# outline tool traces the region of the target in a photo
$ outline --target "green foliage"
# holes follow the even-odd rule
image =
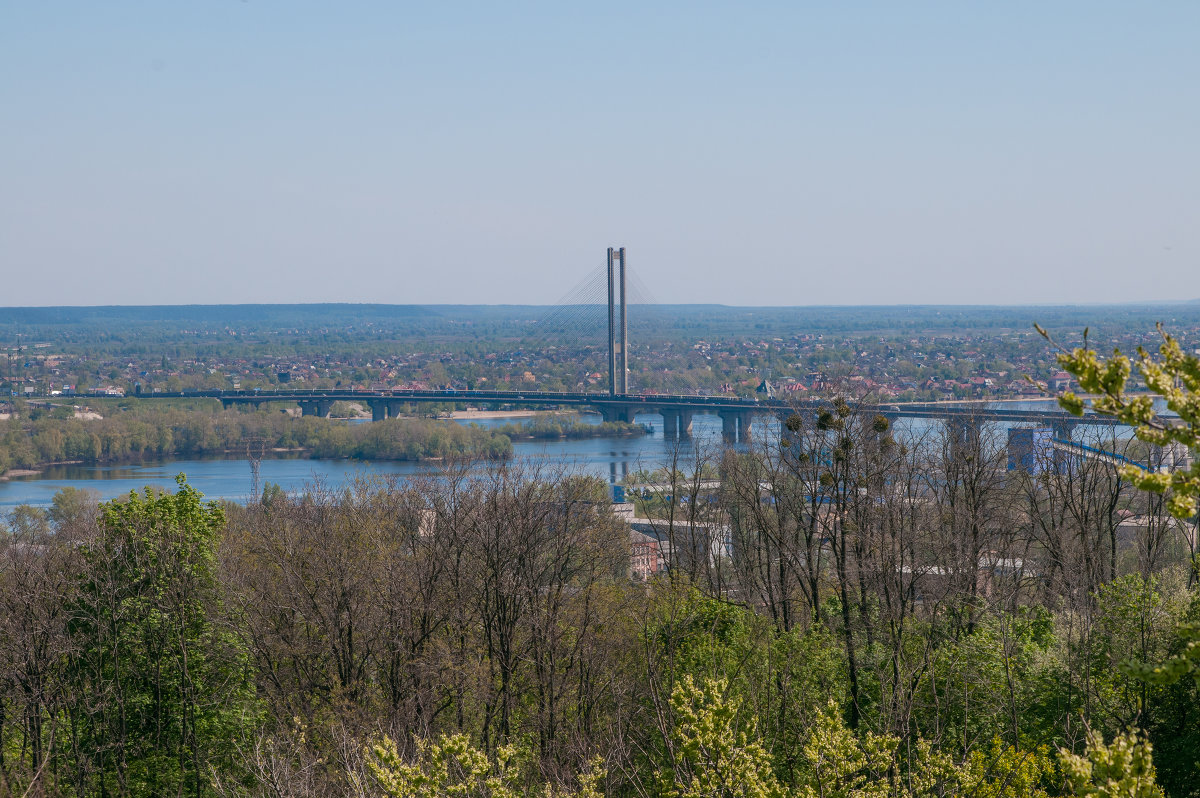
[[[245,455],[247,438],[262,439],[269,454],[272,449],[290,450],[324,458],[352,458],[386,460],[416,460],[435,457],[503,458],[512,454],[511,440],[501,432],[446,421],[403,419],[357,424],[315,417],[294,418],[268,410],[250,412],[150,407],[133,403],[128,410],[117,410],[100,420],[46,417],[25,421],[11,420],[0,427],[0,470],[14,467],[25,468],[65,461],[92,463],[181,456],[188,457],[234,454]]]
[[[263,506],[269,510],[278,503],[286,499],[286,493],[278,483],[268,481],[264,483],[261,495],[260,502]]]
[[[1110,359],[1102,358],[1094,351],[1084,346],[1068,351],[1060,348],[1057,359],[1062,368],[1075,377],[1083,391],[1095,395],[1090,406],[1094,412],[1114,417],[1131,426],[1140,440],[1159,446],[1179,445],[1194,450],[1200,447],[1200,359],[1185,353],[1176,339],[1165,332],[1159,323],[1158,328],[1162,339],[1157,358],[1139,346],[1137,369],[1151,394],[1127,394],[1127,383],[1132,371],[1131,360],[1116,349]],[[1197,513],[1197,499],[1200,495],[1200,460],[1190,468],[1166,473],[1151,473],[1133,466],[1122,467],[1122,476],[1140,489],[1168,495],[1168,509],[1175,518],[1188,519]],[[1085,407],[1084,400],[1069,391],[1059,397],[1060,406],[1075,415],[1082,415]],[[1153,394],[1161,397],[1176,418],[1163,417],[1154,408]],[[1049,334],[1038,326],[1038,331],[1050,341]]]
[[[961,765],[923,739],[916,739],[907,757],[902,756],[901,741],[895,735],[866,732],[855,734],[846,727],[836,705],[830,703],[809,730],[803,747],[808,774],[796,795],[805,798],[939,798],[943,796],[973,796],[977,798],[1046,798],[1046,785],[1053,782],[1057,772],[1047,747],[1021,751],[994,739],[987,750],[974,750]]]
[[[1083,756],[1060,750],[1060,761],[1072,795],[1099,798],[1162,798],[1163,793],[1156,783],[1151,744],[1135,734],[1120,734],[1107,745],[1098,733],[1089,732],[1087,748]]]
[[[640,424],[628,422],[605,422],[598,424],[587,423],[574,416],[553,416],[543,415],[523,423],[514,423],[492,428],[492,433],[504,435],[511,439],[528,438],[539,440],[566,439],[605,438],[621,435],[645,435],[646,427]]]
[[[1059,773],[1057,764],[1048,747],[1043,745],[1029,750],[1019,750],[1011,746],[1005,746],[997,738],[986,752],[978,749],[973,751],[959,769],[957,778],[959,794],[981,798],[1043,798],[1048,795],[1047,786],[1058,782]]]
[[[1166,658],[1154,663],[1149,663],[1143,660],[1136,660],[1127,664],[1126,669],[1129,673],[1149,683],[1160,685],[1170,685],[1191,676],[1200,687],[1200,622],[1185,622],[1176,627],[1177,642],[1176,651]]]
[[[725,680],[706,679],[698,685],[689,674],[676,684],[669,700],[676,719],[674,738],[676,749],[675,763],[670,773],[660,772],[659,778],[666,786],[665,794],[677,798],[785,798],[786,793],[774,775],[771,758],[765,748],[737,724],[738,702],[727,698],[728,684]]]
[[[664,794],[681,798],[937,798],[954,795],[984,798],[1045,798],[1058,772],[1046,746],[1023,752],[994,740],[988,750],[976,750],[960,765],[922,739],[915,741],[907,763],[902,755],[899,737],[867,731],[856,733],[847,728],[835,703],[831,702],[819,711],[803,736],[801,778],[792,790],[776,774],[778,765],[756,735],[739,724],[739,702],[729,696],[729,684],[723,680],[705,679],[699,684],[688,675],[674,687],[670,703],[676,719],[674,731],[675,759],[671,770],[658,772]]]
[[[497,747],[493,761],[485,752],[473,746],[465,735],[456,734],[433,741],[421,739],[415,740],[416,754],[414,761],[406,761],[391,738],[385,737],[367,747],[364,757],[369,779],[355,778],[356,786],[365,792],[391,798],[519,798],[532,794],[526,790],[532,775],[529,771],[528,753],[509,745]],[[593,760],[590,768],[579,777],[579,791],[560,791],[546,784],[543,794],[548,798],[601,798],[599,787],[605,775],[599,763]]]
[[[246,649],[225,624],[215,556],[224,514],[216,504],[207,502],[179,475],[177,493],[136,493],[101,506],[101,536],[83,549],[85,566],[68,629],[80,652],[70,668],[80,701],[73,711],[78,744],[89,762],[79,779],[91,792],[153,796],[172,793],[207,794],[211,768],[228,769],[232,743],[256,718]]]
[[[50,519],[58,528],[79,524],[85,522],[97,513],[98,496],[95,492],[70,486],[65,486],[55,493],[52,499],[52,504],[49,514]]]
[[[831,703],[821,712],[808,732],[803,751],[809,775],[799,794],[805,798],[890,798],[903,788],[896,782],[896,755],[899,739],[890,735],[878,735],[868,731],[859,737],[845,726],[836,705]]]
[[[1153,576],[1145,578],[1135,574],[1119,577],[1100,589],[1098,596],[1100,634],[1106,639],[1115,657],[1132,657],[1147,660],[1166,656],[1180,621],[1186,614],[1189,595],[1182,586],[1172,587],[1171,580]]]
[[[673,672],[681,677],[691,675],[718,678],[739,674],[752,656],[756,641],[755,628],[758,618],[733,604],[704,596],[695,587],[684,585],[677,590],[664,592],[659,608],[661,615],[653,631],[662,655],[670,659]]]

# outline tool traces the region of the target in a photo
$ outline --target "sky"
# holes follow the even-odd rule
[[[278,0],[130,1],[0,2],[0,306],[281,302],[554,304],[618,245],[656,302],[748,305],[971,304],[1123,302],[1200,299],[1200,3],[1089,0],[982,2],[398,2]]]

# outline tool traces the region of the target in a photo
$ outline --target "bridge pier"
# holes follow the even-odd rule
[[[372,421],[375,422],[388,419],[388,403],[382,399],[368,402],[372,413]]]
[[[659,411],[663,418],[664,430],[664,437],[668,439],[674,439],[680,437],[680,425],[681,415],[679,411],[663,409]]]
[[[617,422],[624,422],[628,423],[633,418],[629,408],[624,406],[606,406],[598,407],[604,422],[608,423]]]
[[[1069,421],[1064,420],[1062,421],[1056,421],[1052,424],[1053,436],[1056,439],[1068,442],[1072,440],[1075,424]]]
[[[718,414],[722,423],[722,437],[725,442],[729,443],[733,443],[737,442],[737,435],[738,421],[740,413],[733,411],[725,411]]]
[[[945,419],[949,429],[951,453],[955,458],[961,453],[968,455],[974,454],[975,447],[979,442],[981,431],[981,425],[979,420],[973,417],[957,417]]]
[[[333,404],[333,400],[299,400],[298,402],[303,416],[319,416],[324,418],[328,417]]]
[[[386,406],[386,417],[390,419],[399,418],[402,412],[405,402],[397,400],[387,400],[385,404]]]

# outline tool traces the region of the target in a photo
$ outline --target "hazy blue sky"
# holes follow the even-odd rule
[[[1200,2],[1024,2],[628,3],[402,2],[8,0],[0,15],[0,305],[220,302],[554,302],[615,245],[628,246],[631,265],[658,301],[742,304],[1086,302],[1200,298]]]

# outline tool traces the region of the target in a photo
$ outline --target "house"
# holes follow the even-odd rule
[[[658,538],[631,529],[631,576],[636,580],[645,581],[666,569],[666,561]]]

